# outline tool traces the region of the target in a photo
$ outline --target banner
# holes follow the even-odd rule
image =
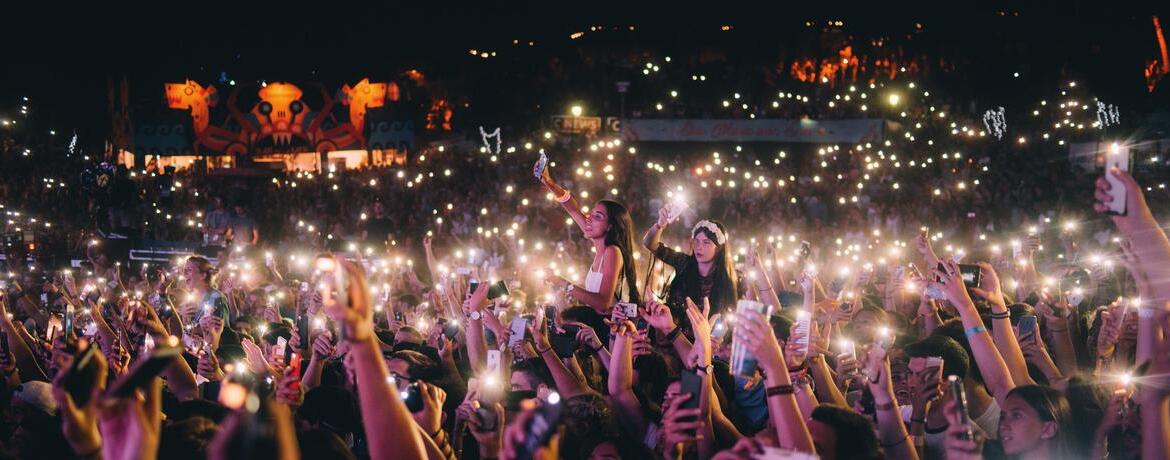
[[[601,129],[602,121],[600,117],[584,117],[562,116],[552,116],[552,122],[556,130],[563,133],[595,133]]]
[[[874,142],[882,140],[883,119],[820,120],[759,119],[751,120],[688,119],[627,119],[622,122],[622,134],[627,141],[706,142],[776,142],[799,143],[826,143],[843,142],[847,143]]]

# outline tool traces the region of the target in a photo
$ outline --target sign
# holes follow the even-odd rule
[[[584,117],[562,116],[553,116],[552,121],[557,131],[564,133],[594,133],[601,129],[602,121],[600,117]]]
[[[885,120],[879,119],[815,120],[769,119],[741,120],[703,119],[628,119],[621,122],[622,136],[628,141],[707,142],[775,142],[800,143],[823,143],[842,142],[853,143],[881,141]]]
[[[605,124],[607,131],[615,133],[620,133],[622,130],[621,118],[617,117],[606,117]]]

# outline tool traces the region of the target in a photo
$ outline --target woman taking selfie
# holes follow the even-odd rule
[[[564,290],[579,302],[589,306],[602,315],[608,315],[613,304],[624,299],[629,302],[639,303],[633,255],[633,224],[628,211],[624,205],[610,200],[601,200],[593,206],[588,216],[582,214],[580,206],[568,191],[555,182],[546,168],[541,175],[541,181],[589,239],[595,250],[594,258],[585,278],[583,287],[558,276],[551,276],[548,281],[556,287]]]
[[[709,299],[712,314],[732,308],[741,296],[739,281],[728,246],[729,242],[726,229],[721,223],[711,220],[701,220],[691,231],[692,255],[673,250],[660,242],[662,231],[672,221],[669,209],[665,207],[660,210],[657,222],[649,228],[643,238],[643,246],[652,251],[655,258],[671,266],[675,271],[665,302],[676,316],[685,310],[685,302],[687,298],[699,305],[705,297]]]

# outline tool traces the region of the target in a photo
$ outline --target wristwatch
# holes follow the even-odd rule
[[[569,283],[565,289],[566,294],[567,293],[572,293],[575,289],[575,285]]]
[[[471,312],[468,316],[471,320],[479,320],[483,317],[482,316],[481,312],[477,310]]]
[[[697,365],[690,370],[694,371],[695,373],[702,372],[707,375],[713,375],[713,363],[709,363],[704,366]]]

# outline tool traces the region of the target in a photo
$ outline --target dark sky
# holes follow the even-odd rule
[[[440,1],[380,2],[377,7],[340,1],[304,3],[271,1],[249,6],[203,2],[154,2],[137,5],[114,5],[110,2],[89,2],[84,6],[0,6],[0,114],[12,111],[20,96],[33,97],[33,107],[41,113],[50,112],[58,124],[90,124],[104,113],[107,75],[128,75],[133,93],[161,91],[161,83],[189,77],[207,82],[223,70],[236,79],[317,80],[332,85],[373,73],[393,71],[412,64],[462,58],[469,47],[502,47],[514,38],[563,43],[568,34],[592,24],[638,24],[639,40],[677,46],[703,39],[695,30],[710,30],[722,23],[734,24],[744,44],[801,27],[805,20],[843,19],[857,35],[905,31],[922,20],[934,34],[932,39],[968,47],[998,37],[1034,42],[1036,50],[1050,60],[1067,60],[1087,69],[1086,48],[1097,42],[1111,43],[1105,51],[1125,63],[1151,53],[1154,44],[1148,17],[1169,2],[1040,1],[896,2],[811,2],[801,7],[789,1],[735,2],[731,1],[654,3],[629,0],[624,2],[554,1],[456,3]],[[1019,22],[988,22],[996,9],[1021,12]]]

